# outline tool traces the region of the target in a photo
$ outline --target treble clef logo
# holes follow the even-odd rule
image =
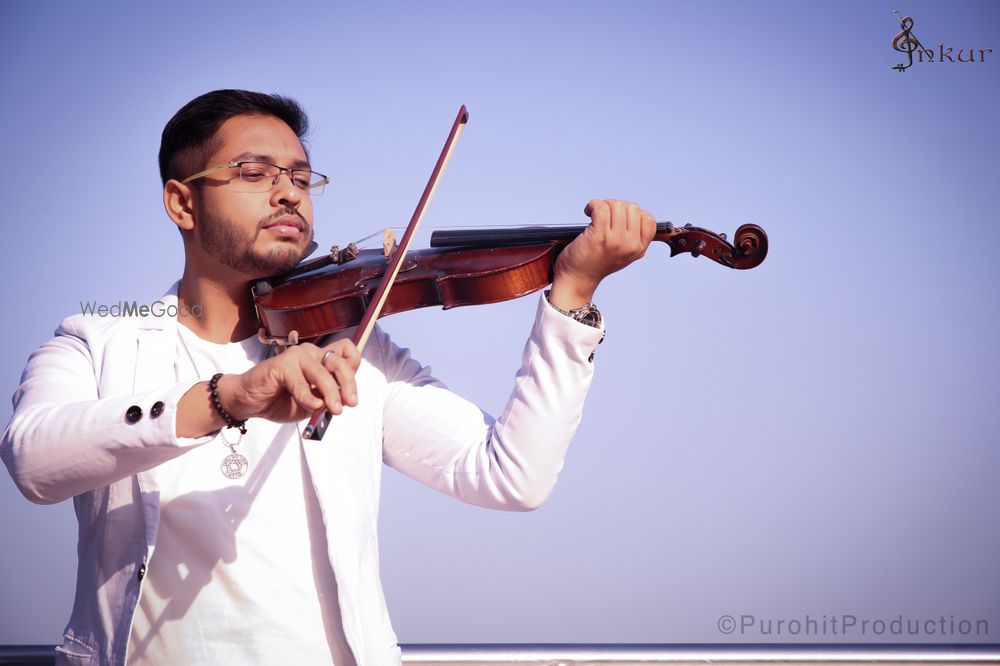
[[[913,21],[911,17],[902,17],[897,10],[893,10],[893,13],[900,17],[900,25],[902,29],[900,33],[896,35],[892,42],[892,46],[894,50],[907,54],[908,60],[908,64],[899,63],[891,68],[901,72],[913,65],[913,52],[918,48],[923,48],[923,46],[912,32],[913,25]]]

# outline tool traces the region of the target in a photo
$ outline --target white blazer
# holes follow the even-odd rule
[[[323,442],[304,441],[305,456],[327,528],[329,558],[336,574],[344,634],[357,662],[366,666],[401,664],[400,650],[389,620],[379,576],[377,529],[381,462],[462,501],[501,510],[532,510],[550,495],[580,417],[593,372],[592,355],[604,333],[558,313],[542,297],[511,396],[498,420],[451,392],[377,327],[367,346],[357,376],[360,405],[333,419]],[[178,439],[175,429],[177,403],[194,382],[175,382],[176,319],[162,316],[104,318],[76,314],[63,321],[53,338],[32,354],[13,398],[14,412],[0,444],[0,454],[19,489],[30,501],[46,504],[73,498],[79,525],[78,567],[75,603],[56,662],[72,664],[125,664],[128,637],[147,565],[156,543],[160,506],[151,469],[214,438]],[[176,284],[161,300],[165,306],[176,305]]]

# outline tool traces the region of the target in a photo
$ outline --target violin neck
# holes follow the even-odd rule
[[[525,227],[495,228],[491,229],[437,230],[431,234],[430,247],[496,247],[538,244],[550,242],[560,242],[569,243],[585,230],[587,226],[531,226]],[[676,228],[669,222],[658,222],[655,240],[666,241],[668,235],[674,233]]]

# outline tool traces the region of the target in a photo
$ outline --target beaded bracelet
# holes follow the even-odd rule
[[[218,373],[213,376],[209,382],[210,398],[216,410],[226,423],[228,428],[238,428],[242,436],[246,434],[246,419],[237,421],[223,408],[218,392],[218,386],[219,380],[223,377],[223,373]]]

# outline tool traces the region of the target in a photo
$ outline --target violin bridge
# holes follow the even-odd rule
[[[398,244],[396,240],[395,235],[391,228],[387,227],[384,231],[383,238],[383,250],[386,260],[390,262],[398,247]]]

